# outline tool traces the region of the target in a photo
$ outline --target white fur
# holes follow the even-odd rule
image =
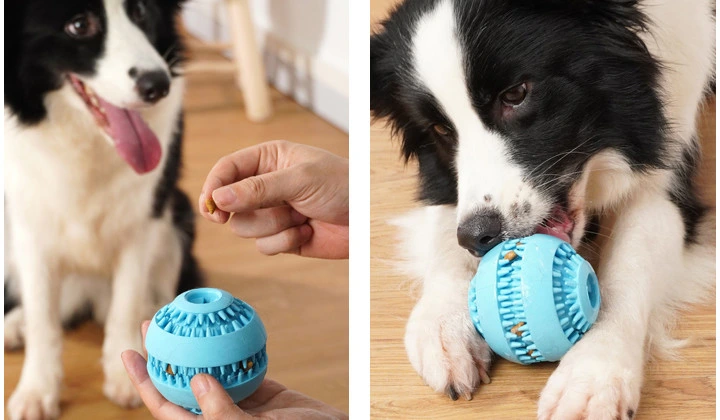
[[[406,328],[405,345],[410,362],[432,388],[439,391],[450,392],[450,386],[457,395],[470,399],[475,388],[480,381],[489,382],[488,371],[490,364],[490,349],[475,331],[470,319],[467,304],[468,283],[479,260],[457,245],[456,239],[456,209],[451,206],[430,206],[396,221],[404,230],[417,232],[414,236],[407,235],[402,247],[410,257],[409,274],[424,278],[422,296],[412,312]],[[415,229],[421,225],[424,229]]]
[[[168,147],[177,123],[184,87],[183,79],[174,78],[168,97],[140,113],[159,138],[163,149],[163,158],[157,168],[145,175],[137,175],[106,140],[83,102],[69,84],[46,96],[47,118],[35,126],[23,126],[5,109],[5,168],[8,234],[6,238],[7,273],[21,292],[22,306],[5,317],[5,346],[13,348],[25,343],[25,360],[20,381],[8,404],[10,419],[55,418],[59,413],[59,394],[62,375],[62,321],[89,300],[99,321],[104,322],[106,335],[103,347],[104,391],[108,398],[123,406],[136,406],[141,402],[122,366],[119,353],[130,348],[141,351],[140,321],[149,318],[160,303],[170,301],[174,295],[181,261],[181,247],[168,213],[157,219],[150,218],[154,191],[162,172]],[[133,66],[143,69],[168,69],[163,61],[136,27],[130,24],[119,0],[104,0],[108,13],[109,43],[97,77],[84,80],[97,92],[117,105],[128,106],[138,101],[128,69]]]
[[[593,157],[570,196],[575,205],[589,209],[615,209],[617,219],[598,266],[603,306],[598,321],[591,331],[565,356],[541,395],[537,415],[544,420],[577,418],[602,419],[628,418],[628,410],[637,411],[645,362],[650,350],[665,352],[676,344],[666,333],[677,307],[697,300],[714,283],[714,232],[704,232],[700,242],[707,240],[708,245],[683,247],[684,228],[680,212],[667,198],[671,175],[663,170],[635,176],[619,154],[608,152]],[[416,79],[433,94],[457,129],[459,141],[456,162],[458,174],[458,206],[429,206],[415,211],[398,220],[403,240],[401,244],[407,274],[422,279],[423,292],[407,324],[405,343],[411,364],[434,390],[446,392],[451,388],[469,397],[488,370],[489,351],[472,326],[467,315],[467,288],[478,262],[457,244],[456,225],[470,212],[484,205],[484,195],[490,194],[501,209],[507,209],[520,191],[536,207],[548,206],[522,183],[522,172],[506,160],[502,140],[485,128],[470,105],[460,47],[455,37],[455,22],[450,1],[444,0],[422,18],[413,39],[413,53]],[[641,5],[650,19],[650,34],[644,37],[650,51],[664,64],[661,81],[664,91],[664,110],[679,141],[688,144],[696,132],[695,122],[705,86],[713,71],[714,24],[707,1],[648,0]],[[701,232],[713,222],[700,227]]]

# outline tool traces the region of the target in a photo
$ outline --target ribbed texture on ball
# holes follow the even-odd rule
[[[228,306],[212,312],[202,313],[187,312],[177,306],[172,302],[158,311],[154,318],[158,325],[164,330],[174,335],[186,337],[206,337],[224,335],[242,329],[254,315],[254,311],[247,304],[234,297],[232,303]]]
[[[252,307],[222,290],[209,288],[188,290],[154,314],[146,339],[148,354],[147,368],[151,380],[162,394],[170,401],[197,413],[199,408],[190,388],[190,381],[195,374],[205,373],[215,377],[236,402],[245,398],[254,392],[262,381],[267,370],[266,333],[262,322]]]
[[[469,306],[471,318],[476,328],[496,353],[507,359],[518,363],[527,364],[548,361],[555,361],[582,337],[596,319],[599,306],[599,295],[596,277],[589,264],[577,254],[569,244],[547,235],[535,235],[530,237],[506,241],[487,253],[469,287]]]

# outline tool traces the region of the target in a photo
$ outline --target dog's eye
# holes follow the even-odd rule
[[[135,3],[131,13],[133,20],[136,22],[142,22],[145,18],[147,14],[147,6],[145,0],[140,0]]]
[[[527,86],[526,82],[521,84],[513,87],[505,91],[501,95],[501,101],[505,106],[514,107],[521,105],[524,101],[527,95]]]
[[[451,133],[451,129],[448,127],[444,125],[440,124],[436,124],[434,125],[433,126],[433,130],[438,134],[441,136],[447,136]]]
[[[100,31],[100,20],[94,13],[89,12],[77,15],[68,22],[65,27],[65,32],[70,36],[77,39],[89,38],[97,35]]]

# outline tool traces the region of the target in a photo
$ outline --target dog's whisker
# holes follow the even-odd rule
[[[544,172],[548,171],[558,163],[568,156],[575,153],[581,147],[585,144],[592,140],[596,138],[596,136],[593,136],[580,143],[572,149],[570,151],[561,153],[549,158],[537,165],[536,169],[542,168],[542,165],[553,159],[557,157],[558,159],[554,162],[547,168],[546,168]],[[588,153],[578,152],[586,155],[590,155]]]
[[[176,41],[175,43],[171,44],[166,51],[162,56],[163,59],[166,60],[171,52],[177,48],[179,44]]]

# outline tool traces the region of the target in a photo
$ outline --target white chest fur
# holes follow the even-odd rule
[[[47,96],[48,117],[35,126],[23,126],[5,109],[5,170],[7,207],[12,235],[21,235],[39,246],[49,264],[70,268],[74,271],[87,271],[99,274],[109,274],[117,251],[127,237],[143,230],[151,220],[151,210],[155,189],[162,174],[168,148],[176,126],[183,88],[183,79],[175,79],[169,96],[154,107],[143,112],[143,117],[159,138],[163,151],[163,157],[157,168],[147,174],[139,175],[117,154],[115,148],[101,133],[82,102],[69,86]],[[24,252],[17,249],[12,252]]]

